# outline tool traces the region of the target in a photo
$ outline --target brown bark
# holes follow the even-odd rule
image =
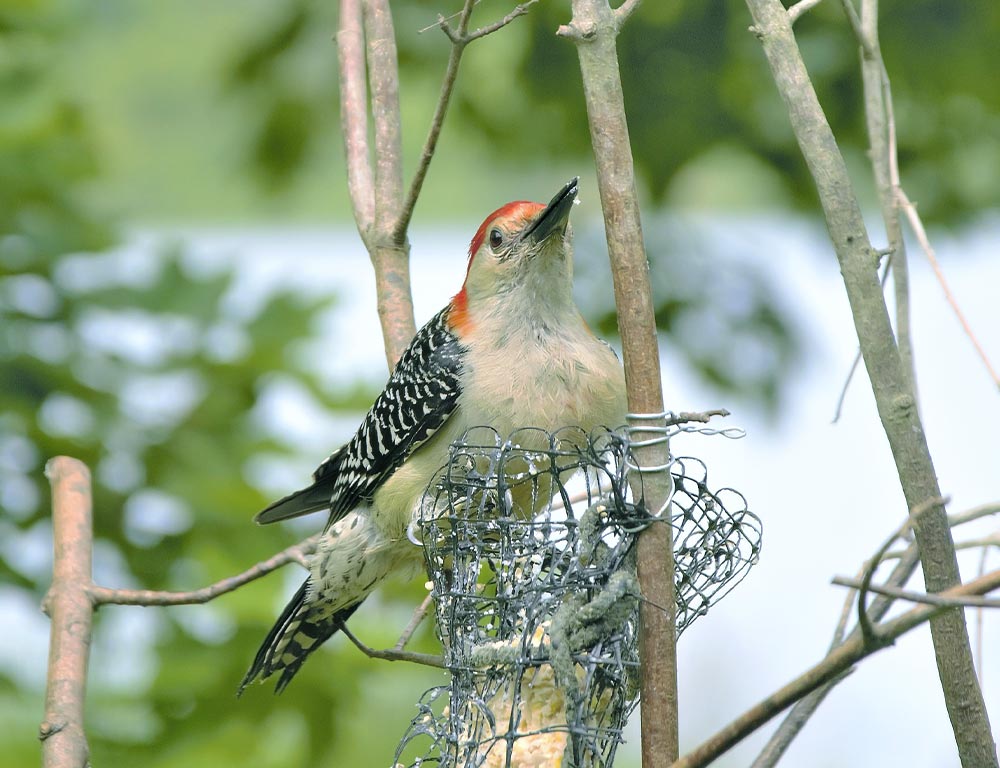
[[[616,14],[604,0],[572,0],[572,22],[559,30],[577,45],[612,270],[630,411],[648,417],[631,420],[639,441],[663,435],[655,429],[664,427],[662,388],[658,346],[647,260],[644,248],[631,149],[624,106],[616,48],[617,29],[636,4],[626,4]],[[675,607],[673,578],[672,531],[669,524],[653,524],[640,537],[638,545],[638,576],[643,597],[640,620],[642,761],[645,768],[669,765],[678,755]],[[649,471],[641,474],[644,505],[654,513],[665,510],[672,486],[669,471]],[[669,457],[667,442],[652,440],[650,444],[633,450],[639,467],[665,467]],[[644,426],[655,431],[642,432]]]
[[[43,608],[51,620],[49,656],[44,718],[38,735],[42,743],[43,765],[47,768],[82,768],[89,765],[89,753],[84,727],[84,705],[93,612],[93,606],[89,592],[91,586],[92,518],[89,470],[76,459],[61,456],[51,459],[46,466],[46,474],[50,481],[53,495],[53,523],[54,555],[53,581],[43,603]]]

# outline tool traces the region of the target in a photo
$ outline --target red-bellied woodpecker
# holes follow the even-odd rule
[[[489,425],[503,436],[528,425],[552,432],[571,425],[588,431],[600,425],[615,427],[624,423],[626,410],[624,373],[611,347],[591,334],[572,298],[572,251],[568,220],[579,186],[576,178],[563,187],[547,206],[523,201],[508,203],[486,218],[471,241],[467,274],[461,291],[417,333],[353,438],[319,466],[311,486],[281,499],[257,515],[258,523],[269,523],[320,510],[329,510],[330,518],[310,564],[310,574],[265,639],[239,690],[255,679],[278,674],[277,692],[286,686],[308,655],[340,628],[380,581],[392,572],[415,573],[421,561],[420,550],[407,539],[407,527],[426,487],[447,459],[450,444],[474,426]]]

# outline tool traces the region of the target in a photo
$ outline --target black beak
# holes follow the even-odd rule
[[[575,177],[564,186],[552,199],[546,207],[521,235],[522,239],[530,239],[533,244],[539,244],[558,231],[563,232],[578,191],[578,177]]]

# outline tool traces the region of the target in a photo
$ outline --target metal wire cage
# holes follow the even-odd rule
[[[434,764],[451,767],[610,766],[638,696],[637,630],[639,590],[635,574],[634,542],[645,526],[670,521],[675,529],[677,628],[679,633],[739,582],[759,556],[761,525],[736,490],[710,491],[704,464],[694,459],[673,459],[670,466],[674,487],[667,516],[653,516],[642,505],[642,476],[629,460],[629,432],[563,430],[551,435],[538,429],[522,429],[505,439],[488,427],[475,428],[451,446],[450,460],[425,495],[410,536],[423,546],[450,683],[427,691],[396,753],[397,764],[416,766]],[[687,426],[669,431],[696,431]]]

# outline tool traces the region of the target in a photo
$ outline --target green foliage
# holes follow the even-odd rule
[[[50,579],[43,566],[24,554],[48,538],[48,491],[41,469],[46,457],[71,454],[92,468],[94,479],[95,569],[103,585],[179,590],[195,588],[240,571],[298,538],[292,529],[256,529],[249,519],[267,500],[257,486],[254,468],[280,457],[297,457],[294,444],[264,430],[254,411],[262,391],[276,371],[296,377],[324,407],[357,406],[360,392],[333,399],[291,354],[289,341],[308,337],[326,302],[283,293],[272,295],[251,318],[233,309],[234,271],[205,272],[178,246],[153,251],[116,249],[114,227],[88,206],[86,192],[99,166],[85,111],[64,96],[50,73],[67,33],[65,5],[36,2],[33,15],[0,14],[0,92],[6,108],[0,114],[0,495],[0,579],[38,605]],[[256,764],[276,766],[357,763],[361,757],[344,725],[358,727],[355,705],[366,679],[389,684],[382,672],[371,673],[342,641],[310,662],[315,674],[302,676],[281,699],[257,686],[236,702],[236,687],[297,573],[278,574],[207,606],[146,610],[108,606],[97,617],[88,693],[88,732],[94,764],[167,766]],[[0,673],[0,711],[5,721],[5,756],[18,766],[37,763],[41,689],[12,671]],[[419,587],[389,591],[381,606],[400,627]],[[400,734],[412,705],[395,701]],[[388,763],[393,745],[387,741],[379,762]]]
[[[756,38],[748,31],[749,17],[742,4],[719,0],[691,3],[668,1],[643,4],[620,36],[618,48],[633,148],[639,172],[655,202],[681,206],[692,203],[687,186],[675,184],[680,174],[723,147],[771,168],[786,186],[763,196],[753,176],[729,174],[732,164],[709,169],[729,193],[720,200],[749,208],[788,205],[815,211],[815,194]],[[998,149],[994,138],[1000,128],[1000,99],[985,52],[993,49],[996,29],[1000,28],[1000,5],[990,0],[950,3],[933,0],[885,0],[880,4],[882,47],[894,86],[903,179],[927,218],[958,221],[1000,199],[1000,181],[988,169],[996,166]],[[459,82],[451,127],[477,137],[475,157],[467,151],[468,161],[481,165],[483,152],[501,177],[537,160],[588,161],[590,149],[575,49],[552,34],[570,16],[566,3],[541,3],[501,33],[468,49]],[[824,4],[805,15],[795,27],[813,80],[839,141],[847,155],[860,158],[867,149],[857,48],[838,4]],[[416,31],[435,22],[437,14],[459,10],[426,0],[394,3],[405,116],[419,110],[407,97],[423,99],[425,83],[438,81],[448,47],[439,30]],[[328,20],[323,6],[305,0],[286,9],[283,21],[267,23],[235,67],[235,82],[259,92],[262,82],[280,88],[273,75],[304,55],[308,42],[301,31]],[[281,135],[291,146],[310,140],[273,113],[281,101],[277,92],[254,119],[259,137]],[[310,121],[306,130],[325,136],[337,131],[335,113]],[[482,6],[473,17],[473,27],[495,20],[503,8]],[[332,68],[307,79],[314,93],[330,85]],[[252,157],[266,175],[274,156],[258,150]],[[288,174],[309,161],[304,155],[289,158]],[[869,180],[863,169],[857,183],[868,189]]]

